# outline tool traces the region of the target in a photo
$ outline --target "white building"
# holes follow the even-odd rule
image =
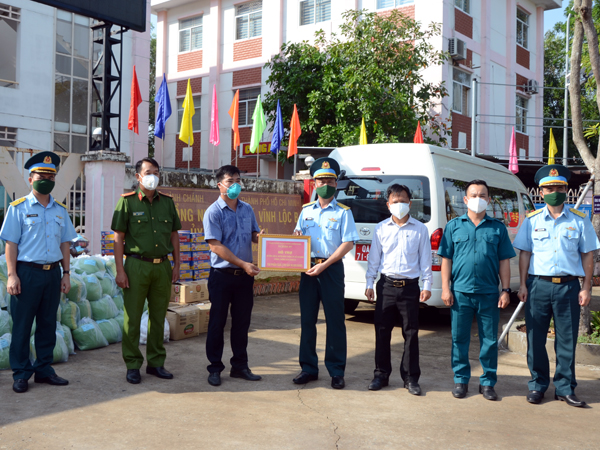
[[[191,80],[196,112],[194,119],[195,140],[191,166],[211,169],[236,160],[232,147],[231,122],[228,112],[235,90],[240,89],[240,122],[242,143],[250,141],[251,117],[256,96],[267,92],[265,62],[278,53],[282,43],[313,39],[315,30],[335,31],[341,22],[343,11],[353,8],[382,12],[397,8],[423,24],[433,22],[442,23],[442,34],[433,43],[436,49],[447,51],[451,39],[456,38],[457,53],[464,51],[464,60],[457,55],[444,65],[426,69],[426,77],[433,82],[444,81],[450,93],[439,109],[444,118],[452,114],[452,148],[471,148],[471,89],[473,77],[481,83],[478,97],[478,136],[476,148],[478,152],[503,158],[508,157],[511,128],[515,125],[517,145],[521,158],[538,158],[542,156],[542,105],[542,95],[534,93],[534,82],[543,87],[543,27],[544,11],[561,7],[561,0],[256,0],[246,2],[233,0],[151,0],[152,13],[157,15],[157,87],[166,73],[173,111],[180,110],[187,80]],[[168,120],[164,142],[156,141],[157,157],[168,167],[188,167],[182,156],[185,144],[178,140],[179,120]],[[212,92],[215,84],[218,95],[221,145],[215,150],[209,141]],[[275,177],[275,161],[268,155],[261,161],[260,176]],[[246,158],[240,153],[239,167],[249,173],[256,173],[256,156]],[[262,139],[271,141],[266,131]]]

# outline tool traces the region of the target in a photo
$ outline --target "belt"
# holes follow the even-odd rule
[[[219,271],[223,272],[237,276],[242,275],[247,273],[242,269],[224,268],[215,268],[213,269]]]
[[[311,258],[311,263],[316,264],[320,264],[326,261],[327,261],[328,258]]]
[[[168,256],[166,256],[158,258],[149,258],[145,257],[135,254],[128,254],[125,256],[129,257],[147,262],[150,262],[154,264],[159,264],[168,259]]]
[[[563,276],[559,277],[545,276],[541,276],[533,275],[534,278],[537,278],[542,280],[549,281],[555,284],[561,284],[569,282],[575,280],[576,280],[580,277],[574,276]]]
[[[19,261],[16,263],[21,264],[44,270],[50,270],[55,268],[59,266],[60,262],[56,262],[47,264],[39,264],[31,262]]]
[[[382,274],[383,277],[385,281],[390,283],[395,287],[404,287],[411,284],[418,283],[419,279],[420,278],[406,279],[395,279]]]

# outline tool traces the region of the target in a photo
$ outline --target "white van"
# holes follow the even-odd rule
[[[338,161],[345,175],[339,178],[336,199],[351,208],[360,238],[353,250],[344,257],[346,313],[352,313],[360,301],[366,301],[365,295],[367,258],[375,225],[390,216],[385,197],[388,186],[395,183],[403,184],[409,187],[412,193],[412,206],[410,214],[427,226],[431,237],[433,278],[432,295],[425,305],[435,307],[445,307],[441,299],[441,257],[436,255],[445,226],[449,220],[466,213],[467,209],[463,201],[465,184],[474,179],[482,179],[489,185],[491,200],[486,214],[504,221],[512,242],[526,214],[535,209],[525,187],[517,177],[501,165],[450,150],[426,144],[369,144],[335,149],[329,156]],[[511,260],[511,288],[516,291],[519,286],[518,257]]]

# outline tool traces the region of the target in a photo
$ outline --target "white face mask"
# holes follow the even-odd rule
[[[156,189],[158,185],[159,179],[156,175],[147,175],[143,177],[142,176],[141,182],[142,186],[148,190],[154,190]]]
[[[399,219],[399,220],[403,218],[409,213],[410,207],[409,203],[395,203],[390,205],[390,211],[392,215]]]
[[[468,209],[472,211],[477,214],[482,212],[486,210],[488,204],[484,199],[477,197],[473,198],[469,198],[467,204]]]

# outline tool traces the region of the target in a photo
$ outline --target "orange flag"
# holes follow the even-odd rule
[[[294,104],[294,110],[291,121],[290,126],[290,136],[289,141],[287,159],[294,155],[298,153],[297,145],[297,141],[301,133],[301,128],[298,115],[296,104]]]
[[[420,122],[418,122],[417,130],[416,131],[413,142],[416,143],[422,144],[424,143]]]
[[[239,125],[238,127],[239,119],[239,90],[237,90],[235,94],[230,108],[228,113],[232,119],[232,129],[234,133],[234,139],[233,146],[237,149],[240,144]]]
[[[128,125],[128,129],[133,131],[137,134],[139,134],[138,107],[142,102],[142,98],[136,74],[135,65],[133,67],[133,74],[131,90],[131,99],[129,116]]]

